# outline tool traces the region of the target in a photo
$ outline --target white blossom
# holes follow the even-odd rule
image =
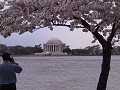
[[[100,24],[99,32],[103,32],[105,36],[106,32],[110,33],[110,30],[105,30],[106,27],[111,25],[115,22],[119,22],[120,16],[120,0],[3,0],[6,2],[0,2],[0,27],[2,27],[0,30],[0,34],[3,36],[11,35],[11,33],[15,33],[16,32],[21,34],[28,31],[32,32],[34,31],[36,26],[41,27],[47,27],[53,30],[53,29],[52,25],[57,24],[66,25],[64,24],[69,24],[70,26],[70,30],[72,31],[75,29],[73,28],[83,27],[81,20],[81,18],[87,22],[90,26],[91,32],[94,32],[96,27],[95,26],[102,22],[104,22]],[[9,8],[3,9],[5,4],[9,5],[8,6],[8,7]],[[83,31],[87,32],[88,30],[88,28],[84,28]],[[9,26],[9,31],[8,29]]]

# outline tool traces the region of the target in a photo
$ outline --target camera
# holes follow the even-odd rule
[[[9,59],[10,63],[13,63],[15,61],[13,60],[15,59],[11,58]]]

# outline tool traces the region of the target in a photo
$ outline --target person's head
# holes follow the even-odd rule
[[[10,54],[8,52],[4,52],[2,55],[3,61],[9,61],[10,57]]]

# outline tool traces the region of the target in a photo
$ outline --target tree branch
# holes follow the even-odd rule
[[[75,16],[72,18],[76,19],[80,19],[82,23],[83,26],[89,30],[90,30],[90,26],[86,21],[81,18],[79,18]]]
[[[98,40],[103,47],[106,46],[106,41],[103,37],[103,36],[98,33],[98,30],[100,26],[99,26],[94,30],[96,31],[91,33],[98,39]]]
[[[106,41],[103,37],[103,36],[98,33],[98,28],[99,30],[100,25],[96,26],[95,31],[93,32],[91,32],[91,29],[89,24],[84,20],[82,18],[74,17],[74,19],[81,19],[82,25],[90,31],[98,40],[103,47],[106,46]],[[100,24],[103,23],[102,21]]]
[[[53,24],[53,26],[65,26],[70,28],[70,25],[62,24]]]
[[[112,27],[112,29],[111,33],[108,38],[108,40],[107,38],[108,42],[111,42],[113,38],[114,37],[116,32],[118,28],[120,28],[120,27],[117,27],[115,29],[115,22]]]
[[[55,26],[65,26],[70,28],[71,26],[72,25],[61,24],[57,24],[52,21],[51,21],[54,27]],[[85,27],[74,25],[75,28],[85,28]]]
[[[108,20],[106,19],[103,21],[102,21],[95,26],[96,27],[100,26],[102,24],[106,21]]]

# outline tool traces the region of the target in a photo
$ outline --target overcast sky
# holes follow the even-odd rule
[[[74,31],[70,31],[69,28],[65,27],[54,27],[54,29],[55,30],[51,31],[47,28],[43,28],[36,31],[32,33],[27,32],[21,35],[16,34],[18,33],[13,33],[10,37],[4,38],[1,36],[0,37],[0,43],[2,44],[6,44],[8,46],[13,46],[17,45],[26,46],[32,46],[40,44],[44,45],[42,44],[46,43],[49,39],[53,38],[57,38],[60,39],[63,43],[67,43],[65,44],[70,46],[70,48],[83,48],[89,46],[95,45],[99,43],[97,42],[96,44],[92,44],[91,42],[93,39],[92,35],[90,34],[92,33],[85,33],[81,31],[83,30],[79,29],[75,29]]]

